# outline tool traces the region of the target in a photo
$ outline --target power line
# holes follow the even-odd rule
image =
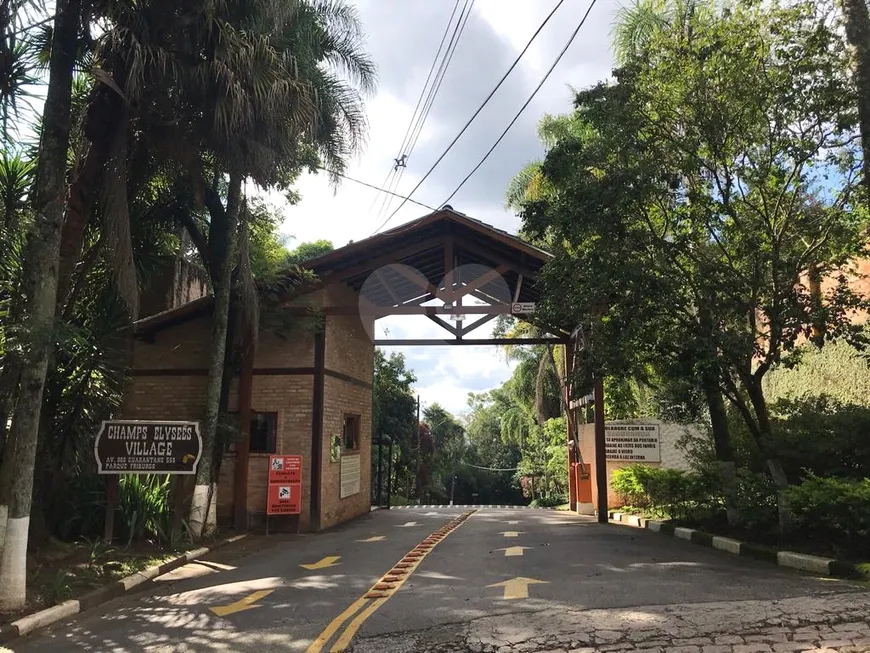
[[[583,18],[558,56],[532,93],[505,129],[492,146],[477,164],[462,181],[459,185],[440,205],[442,206],[451,200],[484,163],[501,142],[506,135],[520,117],[523,112],[529,105],[547,80],[573,42],[586,21],[597,0],[592,0]]]
[[[434,80],[423,106],[423,110],[419,117],[407,144],[407,151],[402,153],[404,159],[411,156],[415,148],[430,113],[464,31],[474,6],[476,0],[466,0],[456,24]],[[392,184],[388,187],[392,190],[396,190],[404,174],[406,167],[402,166],[396,173]],[[378,219],[390,209],[392,203],[391,199],[378,215]]]
[[[483,102],[444,151],[407,196],[411,197],[415,193],[455,145],[492,98],[510,74],[519,63],[531,45],[556,12],[566,0],[560,0],[534,33],[523,49]],[[373,233],[381,230],[399,211],[405,205],[404,200]]]
[[[422,88],[403,139],[400,146],[396,159],[397,163],[395,167],[391,166],[390,170],[381,185],[383,187],[388,187],[393,179],[391,179],[397,172],[399,159],[403,154],[407,144],[414,125],[417,119],[417,114],[422,103],[431,79],[440,58],[443,47],[446,40],[461,0],[456,0],[453,10],[446,26],[425,82]],[[379,199],[379,193],[375,197],[369,209],[369,213]]]
[[[323,167],[319,166],[317,167],[324,171],[356,183],[381,192],[387,193],[411,202],[424,208],[435,211],[436,209],[426,204],[405,196],[385,189],[375,185],[349,176],[343,173]]]
[[[462,464],[476,469],[488,471],[505,472],[518,471],[520,468],[499,468],[485,467],[472,464],[464,461],[460,461]]]

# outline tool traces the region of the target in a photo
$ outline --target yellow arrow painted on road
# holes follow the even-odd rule
[[[513,547],[498,549],[496,550],[500,551],[505,551],[505,557],[524,556],[524,550],[529,550],[532,548],[528,547],[517,546]]]
[[[256,602],[275,591],[273,590],[260,590],[231,604],[209,608],[213,613],[220,617],[254,608],[261,607],[255,604]]]
[[[381,541],[385,539],[385,536],[374,536],[367,539],[359,540],[356,541],[359,542],[364,542],[362,543]]]
[[[499,534],[503,534],[505,538],[514,538],[519,537],[517,536],[523,532],[513,531],[506,531]]]
[[[303,564],[299,566],[309,570],[316,570],[326,568],[337,565],[340,558],[340,556],[328,556],[315,563],[309,564]]]
[[[509,600],[529,598],[528,586],[534,584],[547,584],[547,581],[543,581],[521,577],[507,580],[502,582],[487,586],[488,588],[500,587],[504,587],[503,599]]]

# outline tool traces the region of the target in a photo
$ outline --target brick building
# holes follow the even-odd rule
[[[550,255],[512,236],[446,208],[411,223],[336,250],[307,263],[318,279],[314,285],[282,300],[277,310],[298,324],[288,332],[261,324],[256,350],[243,362],[240,375],[231,382],[226,404],[230,415],[238,415],[240,439],[225,451],[217,490],[218,522],[232,520],[239,529],[264,518],[268,459],[270,452],[303,456],[303,493],[299,527],[303,532],[325,529],[370,511],[371,486],[373,361],[375,344],[503,344],[497,340],[472,340],[466,337],[473,329],[500,314],[510,313],[515,302],[536,302],[535,277]],[[144,318],[135,324],[136,341],[130,382],[121,411],[123,419],[203,421],[211,335],[211,297],[201,297]],[[395,314],[428,316],[452,336],[445,340],[374,341],[374,320]],[[451,324],[439,316],[453,314],[477,321]],[[539,342],[565,342],[565,333],[560,338],[538,338]],[[475,296],[476,306],[461,303]]]

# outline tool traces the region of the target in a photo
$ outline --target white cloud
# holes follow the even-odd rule
[[[348,167],[347,175],[380,186],[389,170],[413,114],[414,106],[454,3],[419,0],[358,0],[357,4],[380,74],[380,91],[366,104],[370,127],[368,145],[364,153]],[[522,0],[479,0],[432,111],[402,179],[399,192],[407,194],[430,167],[520,51],[557,0],[545,3]],[[584,87],[610,75],[609,29],[619,3],[610,0],[596,5],[580,35],[537,98],[488,161],[451,203],[455,208],[496,227],[515,232],[520,220],[503,208],[502,195],[511,175],[542,154],[533,128],[542,114],[570,111],[571,87]],[[572,0],[564,4],[485,111],[413,197],[436,207],[477,162],[529,95],[589,5]],[[377,192],[350,181],[343,181],[337,190],[330,187],[324,175],[305,175],[297,185],[303,200],[296,206],[285,206],[284,232],[295,237],[295,243],[328,238],[338,247],[368,237],[380,224],[377,207],[370,209]],[[496,347],[445,346],[400,348],[419,378],[418,389],[425,402],[436,402],[457,413],[465,409],[467,393],[496,387],[510,376],[512,369]],[[378,322],[376,336],[382,338],[385,327],[393,338],[435,338],[449,336],[427,318],[388,317]],[[395,227],[429,212],[408,202],[387,226]],[[473,337],[489,337],[492,328],[488,325]],[[282,197],[272,195],[271,200],[280,205]]]

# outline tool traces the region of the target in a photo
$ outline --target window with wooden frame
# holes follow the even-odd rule
[[[250,423],[250,444],[249,449],[250,453],[257,453],[272,454],[277,452],[277,412],[252,412]],[[241,436],[239,413],[235,412],[227,414],[228,427],[230,431],[226,441],[226,451],[233,453],[236,449],[236,443]]]
[[[344,417],[342,434],[343,446],[343,451],[358,451],[360,443],[360,429],[361,419],[360,415],[349,414],[345,414]]]

